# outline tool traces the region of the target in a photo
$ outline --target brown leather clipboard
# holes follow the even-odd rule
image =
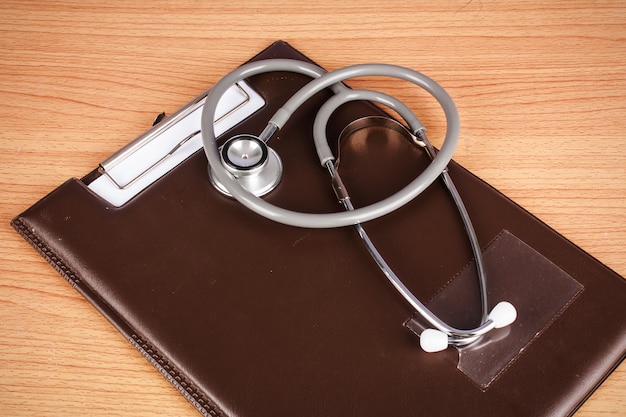
[[[277,224],[260,217],[217,192],[209,183],[205,155],[199,151],[121,207],[113,207],[94,194],[86,185],[100,175],[96,170],[82,179],[70,179],[12,221],[14,228],[112,323],[202,414],[220,416],[552,416],[571,415],[623,359],[626,351],[626,284],[622,278],[458,164],[452,163],[449,169],[471,216],[485,256],[492,300],[508,299],[518,306],[519,318],[509,329],[493,333],[476,347],[431,354],[421,352],[416,334],[420,322],[411,319],[412,311],[384,279],[350,227],[327,230],[302,229]],[[457,326],[470,326],[478,320],[479,308],[471,251],[460,219],[444,187],[436,182],[422,195],[398,211],[365,225],[383,255],[409,288],[430,307]],[[338,140],[344,128],[357,118],[384,115],[378,108],[366,103],[352,103],[341,108],[331,120],[328,135],[342,156],[339,169],[357,207],[394,193],[425,167],[429,157],[401,137],[368,126]],[[310,134],[315,112],[327,97],[321,93],[299,110],[271,144],[283,158],[285,172],[281,185],[266,198],[281,207],[311,212],[339,211],[326,171],[318,165]],[[308,78],[288,73],[254,76],[248,83],[265,98],[266,106],[227,133],[260,132],[270,117]],[[283,42],[276,42],[254,58],[307,58]]]

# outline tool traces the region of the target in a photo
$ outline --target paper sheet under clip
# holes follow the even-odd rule
[[[187,105],[123,148],[101,163],[98,170],[103,174],[88,185],[90,189],[114,206],[120,207],[151,184],[160,178],[202,147],[201,126],[202,110],[208,90]],[[245,82],[241,82],[229,88],[219,101],[216,112],[215,131],[218,136],[247,118],[265,105],[264,99]]]

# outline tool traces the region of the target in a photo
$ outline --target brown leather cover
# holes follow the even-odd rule
[[[13,226],[79,291],[92,302],[165,377],[204,415],[242,416],[556,416],[572,414],[623,358],[626,350],[626,285],[623,279],[464,168],[452,162],[450,171],[473,220],[482,247],[500,255],[489,263],[490,280],[500,297],[523,300],[517,327],[528,325],[533,315],[551,316],[536,335],[484,381],[457,367],[459,353],[453,348],[433,355],[420,351],[418,338],[403,324],[413,313],[376,268],[351,227],[317,231],[285,226],[268,221],[215,191],[208,181],[205,155],[200,151],[120,208],[111,207],[85,187],[93,172],[82,180],[70,179],[12,221]],[[437,182],[409,205],[365,226],[387,261],[420,299],[437,303],[446,288],[471,265],[472,257],[462,224],[444,187]],[[339,210],[326,173],[318,164],[310,134],[315,111],[326,98],[322,93],[306,104],[270,143],[282,157],[286,169],[281,185],[266,198],[275,204],[296,210],[322,213]],[[429,162],[425,154],[407,143],[371,137],[362,142],[343,142],[340,170],[357,207],[390,194],[413,178]],[[274,111],[309,79],[298,74],[258,75],[249,81],[269,103],[260,112],[232,130],[258,134]],[[537,262],[538,279],[547,282],[537,306],[551,306],[552,310],[532,311],[534,294],[518,271],[509,269],[511,286],[498,283],[510,263],[501,259],[509,254],[519,254],[518,263]],[[361,116],[381,113],[377,108],[362,102],[343,106],[331,122],[329,137],[335,139],[346,124]],[[472,296],[458,302],[452,293],[447,304],[451,320],[476,320],[479,305]],[[284,42],[276,42],[254,59],[281,57],[307,59]],[[551,298],[565,286],[571,290],[560,302]],[[499,356],[498,340],[489,354]]]

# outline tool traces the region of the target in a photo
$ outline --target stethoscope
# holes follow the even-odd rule
[[[353,225],[375,262],[394,287],[431,328],[427,328],[420,333],[420,346],[427,352],[441,351],[450,346],[464,346],[474,342],[493,329],[510,325],[517,317],[516,309],[508,302],[502,301],[489,311],[485,268],[478,240],[466,209],[447,169],[458,141],[460,129],[458,112],[451,98],[443,88],[427,76],[408,68],[385,64],[362,64],[328,72],[315,65],[301,61],[284,59],[269,59],[245,64],[223,77],[209,92],[204,105],[201,124],[203,143],[209,166],[209,175],[212,183],[219,191],[234,198],[249,209],[271,220],[288,225],[309,228],[329,228]],[[392,212],[411,201],[440,177],[449,191],[462,218],[472,249],[477,269],[481,298],[482,322],[474,329],[458,329],[444,322],[413,295],[384,260],[361,224]],[[406,123],[415,143],[425,149],[431,160],[430,165],[410,183],[398,192],[380,201],[361,208],[355,208],[336,168],[336,159],[329,146],[326,135],[326,126],[330,117],[337,108],[348,101],[366,100],[382,104],[397,112]],[[330,174],[332,187],[345,212],[317,214],[297,212],[278,207],[260,198],[278,186],[282,173],[282,163],[277,153],[266,144],[270,138],[285,125],[293,113],[312,96],[328,87],[335,93],[319,110],[314,121],[313,134],[316,150],[321,164]],[[275,113],[259,136],[246,134],[234,136],[218,147],[213,123],[219,98],[233,85],[255,75],[274,71],[288,71],[310,76],[313,80],[300,89]],[[384,93],[368,90],[351,90],[341,83],[345,80],[363,76],[387,76],[409,81],[424,89],[438,101],[444,113],[447,124],[445,138],[440,150],[436,151],[427,138],[424,127],[415,114],[401,101]],[[396,122],[399,129],[407,129]]]

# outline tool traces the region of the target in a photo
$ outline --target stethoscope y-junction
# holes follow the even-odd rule
[[[205,152],[208,159],[211,182],[221,192],[234,198],[246,207],[271,220],[289,225],[310,228],[329,228],[353,225],[374,260],[393,286],[430,327],[420,333],[420,344],[425,351],[432,352],[443,350],[449,345],[462,346],[472,343],[493,329],[508,326],[516,319],[516,309],[509,303],[501,300],[490,312],[485,268],[478,240],[466,209],[447,169],[459,137],[459,117],[455,104],[443,88],[427,76],[408,68],[384,64],[362,64],[327,72],[315,65],[297,60],[271,59],[246,64],[226,75],[211,89],[204,105],[202,120],[202,135]],[[481,295],[482,322],[474,329],[458,329],[447,324],[425,306],[402,282],[385,261],[361,224],[390,213],[408,203],[430,186],[438,178],[442,179],[457,207],[468,235],[476,264]],[[355,208],[336,168],[336,159],[328,144],[326,126],[331,115],[344,103],[358,100],[376,102],[393,109],[406,123],[415,143],[425,149],[431,160],[430,165],[418,176],[398,192],[380,201],[361,208]],[[297,212],[278,207],[261,198],[279,184],[282,173],[282,163],[277,153],[266,144],[271,137],[285,125],[293,113],[312,96],[328,87],[335,94],[321,106],[314,121],[313,136],[320,164],[329,172],[333,189],[345,212],[317,214]],[[213,123],[219,99],[232,85],[254,75],[275,71],[289,71],[310,76],[313,80],[300,89],[275,113],[259,136],[245,134],[230,138],[218,148]],[[425,128],[414,113],[398,99],[378,91],[349,89],[341,83],[347,79],[363,76],[388,76],[408,81],[424,89],[438,101],[445,115],[447,127],[444,142],[437,152],[427,138]]]

